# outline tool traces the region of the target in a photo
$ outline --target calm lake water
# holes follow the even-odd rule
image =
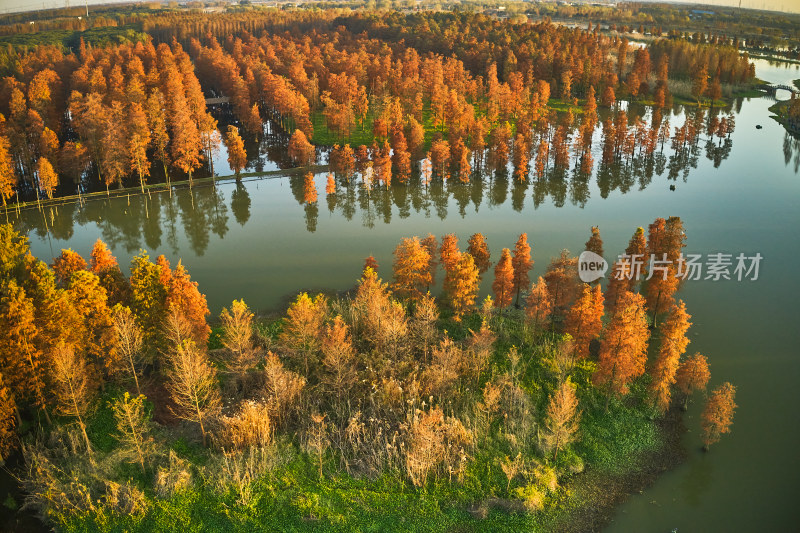
[[[797,448],[800,431],[797,384],[800,380],[798,309],[796,301],[800,284],[800,244],[794,232],[800,225],[800,144],[768,117],[769,99],[744,100],[733,107],[737,125],[728,145],[706,146],[704,140],[692,161],[670,168],[668,144],[664,150],[663,168],[632,168],[586,179],[568,177],[520,186],[509,177],[476,179],[468,185],[395,186],[368,192],[355,180],[350,187],[340,184],[335,197],[325,197],[325,175],[315,177],[320,200],[316,206],[303,205],[302,178],[273,178],[177,190],[172,194],[96,200],[55,210],[24,212],[16,225],[30,235],[33,254],[48,259],[68,247],[87,257],[96,238],[104,239],[124,266],[143,247],[153,257],[164,253],[174,265],[180,259],[207,296],[213,315],[233,299],[244,298],[253,308],[271,311],[300,289],[346,289],[353,286],[366,256],[375,255],[384,278],[390,276],[392,251],[403,236],[456,233],[464,246],[471,233],[484,232],[495,259],[503,246],[511,248],[519,234],[527,231],[536,263],[533,275],[541,275],[550,259],[564,247],[579,253],[593,225],[599,225],[609,259],[622,251],[634,230],[660,216],[682,216],[688,235],[687,252],[763,255],[758,281],[688,281],[680,294],[692,316],[690,354],[700,350],[711,360],[712,388],[727,380],[737,385],[737,410],[733,431],[706,454],[700,452],[698,403],[686,415],[688,461],[659,479],[654,486],[620,506],[610,531],[775,531],[796,529],[799,468]],[[783,84],[800,77],[800,68],[756,61],[758,77]],[[285,165],[279,150],[262,145],[252,169],[271,170]],[[214,158],[218,175],[229,174],[224,154]],[[681,111],[670,119],[673,127],[684,123]],[[485,281],[482,293],[488,294],[490,280]]]

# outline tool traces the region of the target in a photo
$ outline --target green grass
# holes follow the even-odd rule
[[[330,146],[337,144],[343,145],[348,143],[353,147],[361,145],[371,145],[374,138],[372,131],[372,125],[374,118],[373,111],[369,112],[362,125],[357,125],[349,137],[340,137],[339,134],[328,129],[325,118],[321,110],[312,114],[312,120],[314,131],[312,141],[315,145]]]
[[[113,450],[117,444],[117,440],[115,436],[117,430],[111,403],[114,399],[122,395],[122,391],[116,388],[110,388],[95,402],[95,410],[92,416],[87,423],[87,433],[93,445],[101,451],[107,453]]]
[[[373,123],[375,119],[375,109],[371,107],[361,125],[357,124],[350,135],[343,137],[328,128],[323,112],[319,110],[311,114],[314,131],[312,141],[315,145],[328,146],[349,144],[353,148],[362,145],[370,146],[375,139],[373,132]],[[435,134],[443,131],[435,129],[429,107],[425,106],[423,110],[423,120],[421,124],[425,132],[425,148],[429,148]]]
[[[628,460],[643,453],[656,450],[661,444],[657,429],[645,413],[640,410],[624,406],[613,401],[608,412],[587,412],[582,419],[582,438],[575,451],[589,464],[603,472],[619,474],[629,468]]]
[[[96,47],[101,47],[116,44],[134,43],[138,41],[145,42],[147,35],[141,31],[141,23],[113,27],[113,26],[93,28],[84,31],[74,30],[63,30],[57,29],[31,33],[24,33],[0,36],[0,44],[4,45],[8,44],[18,47],[34,47],[38,45],[55,45],[77,50],[81,37],[86,43]]]

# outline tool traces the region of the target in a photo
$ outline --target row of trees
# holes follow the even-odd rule
[[[107,188],[133,176],[143,188],[157,160],[168,180],[171,168],[189,177],[205,163],[213,173],[212,154],[223,140],[235,151],[240,140],[237,130],[222,140],[217,129],[217,121],[207,112],[204,95],[189,57],[177,43],[155,46],[149,42],[103,48],[81,47],[79,53],[65,55],[52,47],[40,47],[22,58],[17,76],[3,78],[3,97],[0,101],[0,109],[6,118],[0,125],[0,195],[4,202],[20,190],[52,197],[61,177],[80,184],[90,167]]]
[[[168,180],[171,168],[190,177],[205,164],[213,175],[213,153],[223,140],[205,105],[204,91],[229,97],[236,117],[251,135],[260,136],[264,117],[275,119],[286,131],[300,130],[308,140],[313,139],[315,117],[321,114],[328,129],[344,141],[358,128],[370,128],[380,150],[386,151],[389,142],[401,180],[411,172],[410,162],[422,157],[425,146],[455,167],[454,173],[464,180],[473,166],[481,167],[485,147],[498,156],[489,162],[498,167],[512,157],[510,144],[519,145],[512,158],[521,162],[534,151],[541,156],[546,150],[542,143],[561,120],[548,106],[552,96],[573,104],[585,97],[581,152],[586,156],[597,120],[594,108],[613,105],[618,97],[653,99],[658,108],[669,104],[669,72],[690,73],[698,96],[720,97],[719,82],[735,83],[752,78],[751,65],[719,47],[658,41],[648,49],[630,50],[627,41],[547,23],[518,25],[479,15],[426,13],[402,18],[385,14],[358,14],[335,18],[333,13],[261,14],[260,25],[281,22],[286,31],[255,36],[247,31],[219,33],[210,21],[206,32],[197,35],[174,32],[170,44],[148,42],[96,48],[82,44],[76,53],[65,54],[53,46],[40,46],[20,57],[11,76],[2,79],[0,145],[6,146],[0,190],[4,202],[18,191],[52,196],[62,176],[79,183],[91,167],[106,188],[134,176],[143,187],[157,160]],[[450,35],[473,34],[469,55],[458,47]],[[313,19],[314,31],[300,31]],[[426,139],[425,130],[437,132],[433,139]],[[241,20],[242,14],[218,16]]]
[[[632,381],[644,374],[648,355],[649,325],[658,326],[659,317],[665,317],[658,331],[660,347],[655,358],[650,364],[648,390],[649,398],[656,410],[663,415],[670,407],[673,387],[677,387],[685,401],[692,391],[704,388],[709,378],[708,366],[704,356],[696,354],[681,361],[689,341],[686,334],[691,324],[683,302],[675,300],[674,294],[680,282],[677,271],[686,236],[680,218],[672,217],[668,219],[657,219],[649,226],[647,239],[641,227],[632,237],[625,254],[632,256],[667,258],[670,263],[666,275],[655,274],[642,284],[640,292],[635,292],[640,282],[638,276],[616,276],[625,270],[625,263],[616,263],[604,296],[599,285],[592,286],[581,283],[577,274],[577,259],[565,251],[550,263],[544,276],[531,285],[528,272],[534,267],[526,234],[521,234],[512,252],[504,248],[494,269],[493,294],[484,304],[483,313],[492,307],[502,310],[513,303],[518,308],[521,294],[527,290],[525,313],[529,326],[536,331],[556,330],[569,338],[571,354],[561,354],[572,361],[560,361],[568,366],[593,354],[598,360],[593,382],[607,391],[607,398],[626,394]],[[466,251],[460,253],[455,235],[445,235],[438,246],[435,237],[405,239],[396,247],[393,273],[395,294],[418,303],[428,295],[439,263],[445,271],[441,300],[452,310],[455,321],[474,310],[481,277],[490,267],[490,254],[485,237],[479,233],[471,237]],[[715,442],[728,429],[733,408],[733,388],[727,383],[713,395],[703,416],[704,440],[706,447]],[[586,249],[603,256],[603,243],[598,228],[594,227]]]

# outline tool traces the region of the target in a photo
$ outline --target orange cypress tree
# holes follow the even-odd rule
[[[590,342],[598,336],[602,329],[602,319],[604,311],[604,300],[600,285],[592,287],[585,285],[581,295],[570,309],[565,319],[564,332],[573,337],[575,354],[578,358],[588,358]]]
[[[603,247],[603,242],[599,231],[599,227],[593,226],[591,229],[591,236],[589,240],[585,243],[585,249],[594,253],[602,257],[604,252]]]
[[[27,297],[23,288],[18,286],[15,280],[11,279],[0,287],[0,368],[16,402],[28,400],[34,405],[43,409],[49,421],[47,414],[45,392],[47,387],[45,378],[47,365],[44,354],[38,347],[36,340],[39,335],[37,325],[33,300]]]
[[[621,261],[618,261],[613,264],[609,277],[605,293],[605,303],[608,316],[613,315],[616,311],[616,305],[621,294],[631,290],[629,281],[627,276],[630,269],[630,265]]]
[[[151,145],[154,151],[155,155],[162,164],[168,186],[170,182],[168,166],[169,155],[167,151],[169,140],[169,135],[164,111],[165,111],[164,97],[158,88],[154,88],[151,93],[146,102],[145,107],[148,119],[148,125],[151,135]]]
[[[562,250],[560,256],[551,260],[544,277],[551,298],[553,314],[560,317],[564,315],[580,292],[582,284],[578,276],[577,257],[571,257],[568,250]]]
[[[90,256],[91,269],[93,273],[99,275],[112,269],[120,269],[117,261],[106,244],[100,239],[98,239],[93,246]]]
[[[172,282],[173,272],[167,258],[162,254],[157,257],[156,264],[159,270],[158,273],[158,280],[161,286],[168,292]]]
[[[626,254],[631,255],[638,255],[642,258],[647,252],[647,242],[644,233],[644,228],[639,227],[631,238],[626,249]]]
[[[150,163],[147,157],[147,149],[151,142],[151,136],[147,117],[141,104],[134,101],[130,106],[128,112],[128,151],[130,168],[135,171],[139,178],[141,190],[144,191],[145,178],[150,175]]]
[[[545,280],[540,276],[535,284],[532,285],[529,293],[526,299],[526,307],[525,311],[528,322],[535,330],[542,329],[549,321],[552,307],[550,295]]]
[[[101,153],[100,165],[102,169],[103,178],[107,191],[110,186],[116,183],[121,187],[123,178],[129,173],[129,152],[125,127],[127,122],[125,111],[121,103],[113,100],[109,113],[107,122],[103,126],[100,149]]]
[[[182,87],[179,81],[181,75],[174,71],[168,74],[167,97],[170,102],[170,124],[171,128],[170,145],[173,166],[187,174],[192,185],[192,172],[201,165],[201,159],[200,148],[202,144],[201,136],[196,123],[193,118]]]
[[[440,255],[440,262],[446,274],[454,269],[456,264],[459,259],[460,253],[458,246],[458,240],[455,234],[447,234],[441,238]]]
[[[288,347],[301,355],[306,375],[308,375],[312,357],[320,345],[323,324],[328,310],[327,299],[321,294],[312,300],[307,293],[301,293],[287,311],[287,315],[283,323],[283,327],[280,338]]]
[[[691,394],[696,391],[705,389],[710,378],[710,374],[708,364],[706,357],[697,353],[680,364],[676,373],[676,386],[683,396],[682,410],[688,409],[688,401]]]
[[[5,463],[6,460],[16,448],[18,443],[16,432],[16,425],[15,414],[18,410],[13,394],[6,384],[2,373],[0,373],[0,463]]]
[[[666,220],[662,218],[656,218],[653,223],[648,226],[647,255],[656,255],[657,259],[661,259],[660,254],[666,252],[665,239],[666,241]]]
[[[398,296],[418,302],[426,292],[431,283],[431,278],[429,268],[430,257],[428,252],[422,245],[418,237],[404,238],[394,251],[395,260],[393,265],[394,281],[393,287]]]
[[[14,194],[18,181],[13,162],[8,139],[4,136],[0,134],[0,197],[3,203],[5,209],[7,200]]]
[[[467,253],[462,253],[453,270],[451,275],[446,278],[444,290],[447,295],[448,300],[454,312],[454,319],[459,322],[463,315],[471,311],[474,307],[480,283],[479,271],[472,256]]]
[[[112,254],[108,247],[102,240],[98,239],[92,248],[90,261],[91,267],[91,271],[99,277],[101,285],[107,290],[109,306],[128,301],[130,289],[127,280],[121,270],[116,259]]]
[[[430,275],[431,285],[435,284],[436,273],[438,265],[438,259],[437,261],[439,247],[437,239],[433,234],[429,234],[426,238],[422,239],[421,244],[429,252],[429,261],[428,268]]]
[[[647,242],[645,237],[643,228],[639,227],[631,238],[625,252],[629,257],[632,262],[633,260],[646,262],[646,256],[648,252],[647,247]],[[637,272],[633,271],[630,279],[626,280],[628,290],[633,291],[640,280],[641,271]]]
[[[670,265],[665,272],[654,272],[652,276],[646,283],[646,301],[647,307],[653,318],[654,326],[658,326],[658,316],[674,304],[674,294],[678,287],[679,281],[676,275],[676,266]]]
[[[38,187],[46,194],[49,199],[52,199],[54,190],[58,185],[58,176],[49,160],[44,157],[40,157],[37,164]]]
[[[682,220],[678,217],[670,217],[666,220],[664,233],[663,252],[667,254],[667,258],[674,264],[677,263],[682,250],[686,245],[686,235]]]
[[[492,287],[495,295],[494,303],[496,307],[501,309],[510,305],[514,287],[514,269],[511,254],[508,248],[503,248],[501,257],[494,269],[495,277]]]
[[[450,176],[447,170],[450,159],[450,148],[448,142],[444,140],[434,140],[431,145],[431,157],[432,167],[435,174],[443,179],[446,179]]]
[[[303,198],[304,203],[309,204],[313,204],[317,202],[318,198],[317,191],[314,179],[314,175],[310,172],[305,174],[304,179],[303,188],[304,200]]]
[[[54,261],[52,267],[58,281],[62,287],[67,285],[73,273],[78,271],[87,270],[87,262],[78,254],[70,249],[62,249],[61,253]]]
[[[475,264],[478,268],[479,274],[481,276],[486,272],[490,266],[490,254],[486,238],[480,233],[476,233],[469,238],[467,252],[473,257]]]
[[[648,386],[648,393],[651,401],[661,415],[668,410],[671,398],[671,388],[675,382],[680,359],[689,343],[686,333],[691,325],[689,321],[691,317],[686,311],[684,302],[680,301],[673,306],[668,317],[661,327],[660,349],[650,371],[652,378]]]
[[[611,395],[625,395],[628,391],[628,386],[631,381],[644,373],[647,356],[647,347],[649,332],[644,306],[644,299],[640,294],[626,292],[621,295],[617,305],[617,311],[604,329],[601,342],[597,369],[594,375],[594,381],[597,385],[606,387],[608,391],[606,406]]]
[[[392,148],[393,152],[391,159],[395,167],[398,179],[401,183],[405,183],[410,175],[411,169],[411,158],[405,136],[400,125],[396,124],[392,129]]]
[[[528,140],[522,133],[518,133],[514,140],[513,149],[513,156],[514,176],[516,180],[524,182],[527,181],[530,163],[530,146]]]
[[[180,260],[175,269],[168,289],[166,301],[167,309],[178,309],[191,326],[192,338],[198,346],[206,346],[211,330],[205,318],[210,314],[205,296],[199,291],[197,282],[193,282]]]
[[[95,372],[102,372],[104,377],[109,377],[118,366],[118,356],[114,346],[111,311],[108,306],[106,290],[102,287],[99,277],[91,272],[80,270],[72,275],[67,285],[67,295],[74,309],[78,315],[81,333],[79,343],[76,347],[87,356],[91,364],[89,371],[90,376],[94,377]]]
[[[325,371],[322,382],[326,389],[334,393],[339,401],[347,397],[350,389],[356,382],[358,376],[356,366],[356,351],[353,346],[348,326],[341,317],[337,315],[329,326],[327,326],[321,343],[321,349],[323,356],[321,361]]]
[[[291,136],[288,149],[289,149],[289,155],[295,163],[300,166],[305,166],[313,164],[316,158],[314,146],[309,142],[307,137],[304,132],[298,129]]]
[[[519,297],[522,289],[527,288],[530,283],[529,276],[529,271],[533,266],[533,262],[530,255],[531,249],[527,241],[527,234],[523,233],[519,237],[514,249],[513,254],[512,264],[514,271],[513,288],[516,293],[515,304],[517,307],[519,304]]]
[[[736,408],[735,399],[736,388],[727,381],[711,393],[701,417],[702,438],[704,446],[704,450],[708,450],[711,445],[719,441],[722,434],[729,433],[733,420],[734,413]]]
[[[375,258],[371,255],[365,259],[365,263],[363,268],[362,271],[367,271],[365,270],[370,269],[377,274],[378,270],[378,264]]]
[[[231,168],[238,178],[242,169],[247,165],[247,155],[245,150],[244,143],[239,133],[239,129],[229,124],[225,139],[228,155],[228,161]]]

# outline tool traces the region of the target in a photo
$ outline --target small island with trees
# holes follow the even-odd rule
[[[88,260],[66,249],[48,265],[30,254],[26,240],[7,225],[0,226],[0,445],[3,458],[14,458],[28,507],[63,531],[108,530],[146,531],[191,527],[252,530],[333,528],[420,531],[460,527],[583,530],[603,524],[614,504],[680,458],[681,409],[710,379],[707,356],[688,351],[691,316],[675,294],[681,283],[679,263],[686,236],[681,219],[672,216],[635,231],[625,252],[669,257],[668,273],[643,281],[623,275],[610,277],[606,287],[580,282],[577,259],[566,250],[550,262],[544,275],[531,282],[532,246],[524,233],[493,262],[486,238],[477,232],[462,249],[455,235],[404,238],[396,247],[388,283],[379,278],[383,269],[369,256],[354,290],[336,296],[300,293],[282,316],[255,317],[243,300],[235,300],[211,323],[205,297],[180,261],[174,268],[163,255],[152,261],[144,250],[134,258],[127,277],[103,241],[97,241]],[[736,388],[726,383],[709,394],[700,425],[706,449],[731,429]],[[585,249],[602,255],[604,242],[594,226]],[[492,275],[492,295],[478,302],[479,282]],[[430,295],[442,273],[440,297]],[[623,273],[626,264],[618,261],[612,271]]]

